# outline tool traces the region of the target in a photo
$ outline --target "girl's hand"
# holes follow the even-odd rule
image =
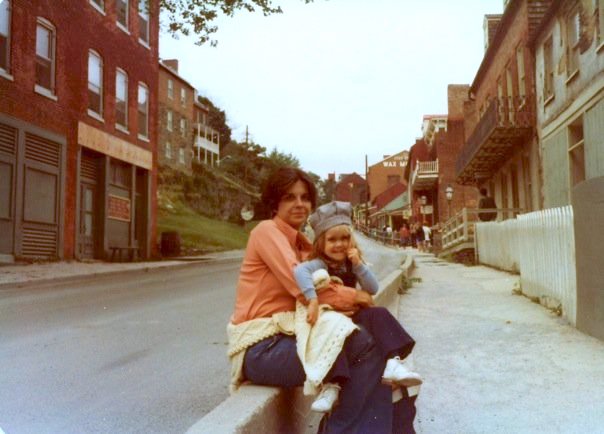
[[[372,295],[367,292],[362,290],[358,290],[355,297],[355,304],[356,304],[362,307],[366,307],[373,306],[374,304],[372,297]]]
[[[315,324],[318,318],[319,314],[319,305],[318,300],[319,299],[315,298],[310,300],[307,309],[307,316],[306,320],[311,326]]]
[[[361,261],[358,249],[354,248],[350,248],[347,252],[347,256],[349,260],[350,260],[353,266],[358,266],[361,262]]]

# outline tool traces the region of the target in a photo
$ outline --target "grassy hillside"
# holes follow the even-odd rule
[[[184,197],[182,184],[158,184],[158,242],[161,241],[161,232],[174,231],[180,233],[182,254],[188,255],[245,248],[249,232],[256,223],[249,223],[244,226],[218,219],[202,215],[194,210],[187,202]]]

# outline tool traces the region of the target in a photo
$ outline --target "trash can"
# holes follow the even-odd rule
[[[176,256],[180,255],[181,245],[181,241],[180,234],[175,231],[170,231],[168,232],[162,232],[161,237],[161,244],[160,248],[162,256],[167,257]]]

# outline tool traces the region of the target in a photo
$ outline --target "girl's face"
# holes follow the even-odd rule
[[[286,194],[280,200],[277,210],[277,216],[289,225],[298,230],[309,216],[311,209],[311,203],[308,189],[305,183],[299,180],[298,180],[288,189]]]
[[[349,227],[346,225],[341,225],[330,228],[324,233],[325,241],[324,255],[330,259],[337,262],[342,262],[346,260],[348,251],[352,247],[351,238],[351,233]]]

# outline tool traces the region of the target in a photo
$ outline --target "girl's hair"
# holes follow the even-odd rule
[[[272,214],[277,210],[282,198],[287,192],[297,181],[301,181],[306,185],[308,192],[310,201],[313,209],[315,208],[317,199],[317,191],[313,181],[305,172],[299,169],[291,167],[281,167],[273,172],[266,182],[261,199],[268,211]]]
[[[313,248],[308,260],[317,258],[321,259],[328,264],[333,263],[333,260],[326,255],[325,254],[326,236],[327,230],[318,237],[313,241]],[[355,248],[358,250],[359,256],[362,262],[364,262],[362,252],[355,239],[352,229],[349,225],[341,224],[343,225],[333,226],[336,227],[343,228],[350,237],[350,243],[349,248]]]

